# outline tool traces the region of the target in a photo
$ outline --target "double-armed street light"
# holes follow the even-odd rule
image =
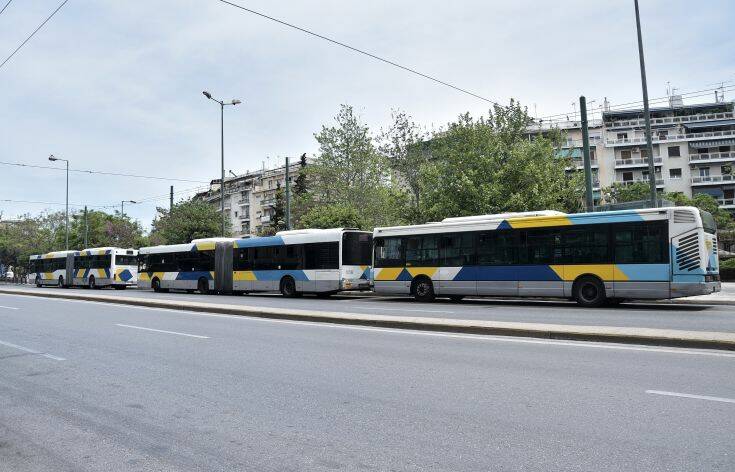
[[[58,161],[62,161],[66,163],[66,192],[65,215],[65,249],[68,250],[69,248],[69,205],[68,201],[69,191],[69,161],[66,159],[58,158],[51,154],[48,158],[48,160],[53,162]]]
[[[223,122],[224,118],[224,107],[227,105],[237,105],[242,103],[239,99],[234,99],[229,102],[225,102],[212,97],[212,95],[207,91],[202,91],[203,95],[208,99],[213,101],[219,104],[221,109],[221,172],[220,191],[221,203],[220,207],[221,213],[221,237],[226,237],[225,228],[224,195],[225,180],[224,159],[224,126]]]

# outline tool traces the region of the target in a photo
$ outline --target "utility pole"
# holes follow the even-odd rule
[[[170,212],[172,211],[174,199],[174,187],[172,184],[170,187]]]
[[[85,204],[84,211],[84,248],[88,248],[88,212],[87,207]]]
[[[286,230],[291,230],[290,205],[290,171],[289,167],[290,165],[288,156],[285,159],[285,210]]]
[[[586,210],[591,213],[594,209],[593,189],[591,165],[587,114],[586,99],[584,96],[580,96],[579,101],[580,105],[581,123],[583,142],[583,157],[585,178],[586,198]]]
[[[48,157],[49,161],[64,161],[66,165],[66,192],[65,215],[65,247],[67,251],[69,248],[69,208],[68,198],[69,194],[69,161],[66,159],[57,158],[53,154]]]
[[[642,89],[644,108],[645,132],[646,136],[646,146],[648,157],[649,178],[650,188],[650,204],[652,208],[657,207],[656,177],[652,143],[652,139],[647,85],[642,38],[638,0],[634,0],[639,55]]]

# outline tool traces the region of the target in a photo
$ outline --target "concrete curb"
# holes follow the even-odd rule
[[[157,300],[116,296],[41,292],[35,293],[24,290],[0,289],[0,293],[28,296],[97,302],[198,312],[237,315],[262,318],[355,325],[388,328],[489,335],[526,337],[546,339],[588,341],[723,350],[735,350],[735,333],[674,330],[666,329],[570,325],[447,319],[418,317],[403,317],[383,315],[368,315],[265,307],[259,308],[187,301]]]

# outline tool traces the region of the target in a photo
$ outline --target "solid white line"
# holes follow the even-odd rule
[[[645,393],[650,394],[679,397],[695,399],[729,403],[735,403],[735,399],[721,397],[698,395],[690,394],[673,392],[653,390],[646,390]]]
[[[454,311],[440,310],[413,309],[397,308],[385,308],[375,307],[368,305],[363,305],[353,304],[350,306],[357,307],[363,307],[367,309],[374,310],[388,311],[409,312],[434,313],[439,313],[454,314]]]
[[[198,338],[205,339],[209,339],[209,337],[207,336],[196,335],[192,334],[172,331],[162,330],[137,326],[124,324],[115,324],[117,326],[136,329],[150,331],[183,336]]]
[[[735,353],[723,351],[709,350],[696,350],[681,348],[654,347],[634,345],[608,344],[596,342],[547,340],[530,338],[446,333],[403,329],[383,328],[315,322],[261,318],[242,315],[232,315],[215,313],[197,312],[167,308],[146,307],[122,304],[113,304],[93,301],[64,299],[54,299],[52,300],[76,303],[87,303],[102,304],[123,309],[149,310],[174,313],[178,315],[200,316],[233,319],[231,320],[272,323],[294,324],[319,328],[346,329],[382,332],[394,334],[441,337],[479,341],[550,345],[584,348],[661,353],[715,357],[735,358]],[[365,313],[356,313],[362,315]]]
[[[0,345],[3,345],[7,347],[14,348],[26,352],[33,354],[39,355],[54,360],[63,361],[67,359],[60,357],[38,351],[28,348],[11,343],[2,341],[0,341]]]
[[[5,309],[15,310],[19,310],[20,309],[16,307],[4,306],[0,305],[0,308]]]

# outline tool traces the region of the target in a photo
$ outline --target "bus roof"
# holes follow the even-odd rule
[[[63,251],[55,251],[43,254],[35,255],[30,256],[29,260],[42,259],[56,258],[65,257],[69,254],[77,254],[80,252],[77,250],[65,250]]]

